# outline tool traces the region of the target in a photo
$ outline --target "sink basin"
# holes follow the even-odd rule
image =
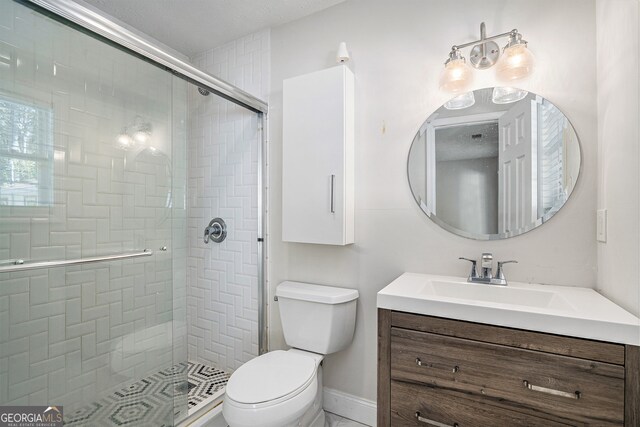
[[[468,283],[465,278],[411,273],[404,273],[377,294],[377,307],[383,309],[481,323],[624,344],[640,345],[640,319],[633,315],[592,289],[581,287],[546,285],[511,282],[506,286]]]
[[[436,280],[429,280],[420,291],[420,294],[453,299],[459,299],[471,302],[480,302],[494,304],[504,304],[528,307],[535,307],[545,309],[553,309],[575,311],[574,307],[564,298],[556,292],[515,287],[480,284],[464,282]]]

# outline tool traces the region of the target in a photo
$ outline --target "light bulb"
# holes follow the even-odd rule
[[[499,80],[510,81],[522,79],[527,77],[533,72],[535,59],[532,53],[527,47],[526,43],[521,42],[507,45],[496,66],[497,67],[496,74]]]
[[[475,104],[475,98],[474,93],[471,91],[466,93],[459,95],[451,99],[444,104],[444,107],[449,110],[458,110],[470,107]]]
[[[454,93],[465,92],[473,80],[473,71],[470,66],[466,63],[465,59],[461,57],[456,57],[458,58],[448,60],[447,62],[441,76],[439,86],[441,90]]]

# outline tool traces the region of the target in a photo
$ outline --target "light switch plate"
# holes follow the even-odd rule
[[[605,243],[607,240],[607,209],[601,209],[597,211],[597,224],[596,235],[597,241]]]

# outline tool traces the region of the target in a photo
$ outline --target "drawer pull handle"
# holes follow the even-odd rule
[[[524,380],[523,383],[526,388],[530,390],[569,398],[574,399],[580,399],[581,395],[581,391],[576,391],[573,393],[544,387],[531,384],[528,380]]]
[[[415,414],[417,420],[428,425],[439,427],[458,427],[458,423],[449,424],[445,424],[437,421],[422,417],[420,412],[418,410]]]
[[[422,366],[431,367],[430,365],[424,364],[423,363],[420,358],[416,358],[415,361],[416,365],[418,366]],[[453,374],[454,373],[456,373],[460,370],[459,366],[454,366],[452,369]]]

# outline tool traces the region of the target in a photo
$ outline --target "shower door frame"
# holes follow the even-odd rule
[[[78,26],[105,41],[109,42],[189,82],[205,89],[229,101],[258,114],[258,127],[260,146],[258,153],[258,236],[257,240],[258,268],[258,354],[265,354],[268,350],[268,293],[266,275],[267,244],[266,239],[267,233],[268,174],[265,160],[268,158],[268,103],[219,78],[213,76],[195,67],[165,50],[162,46],[111,21],[108,17],[71,0],[15,0],[68,24]]]

